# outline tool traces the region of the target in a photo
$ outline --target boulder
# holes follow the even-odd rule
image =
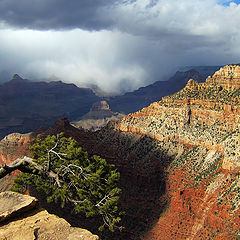
[[[0,194],[0,219],[1,223],[0,230],[0,239],[13,240],[34,240],[36,239],[41,240],[45,239],[52,240],[62,239],[71,240],[79,239],[80,240],[98,240],[99,237],[84,229],[73,227],[65,220],[47,212],[46,210],[42,209],[36,208],[37,203],[37,199],[29,196],[11,192],[4,192]]]
[[[37,200],[36,198],[25,195],[20,194],[8,191],[6,192],[4,192],[0,193],[0,222],[1,222],[9,218],[24,212],[28,211],[32,209],[36,206],[38,201]]]

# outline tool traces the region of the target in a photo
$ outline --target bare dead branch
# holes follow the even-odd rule
[[[110,197],[111,195],[111,193],[110,193],[106,195],[94,206],[99,207],[103,205],[104,205],[104,201],[106,201],[112,198]]]
[[[61,182],[59,178],[58,174],[52,171],[46,171],[43,166],[40,165],[34,162],[32,158],[28,157],[25,156],[25,157],[17,159],[8,165],[4,164],[0,170],[0,178],[2,178],[7,175],[16,170],[20,170],[21,172],[28,173],[40,176],[44,175],[49,178],[54,180],[58,186],[59,187],[61,187]]]
[[[57,147],[59,143],[59,138],[57,134],[56,142],[54,146],[49,150],[47,150],[48,157],[47,164],[47,170],[48,172],[51,168],[51,154],[49,153],[52,153],[56,155],[57,155],[58,158],[62,160],[61,154],[63,156],[64,156],[68,155],[64,153],[59,153],[55,151],[54,151]]]
[[[83,202],[87,200],[85,199],[81,201],[75,200],[69,197],[67,197],[67,200],[70,202],[74,203],[74,205],[78,205],[83,203]]]

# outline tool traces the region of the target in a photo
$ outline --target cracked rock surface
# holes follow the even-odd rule
[[[77,239],[81,240],[99,240],[98,236],[94,235],[88,231],[84,229],[72,227],[67,221],[52,214],[49,214],[46,210],[42,209],[35,208],[30,210],[27,206],[31,206],[38,201],[35,198],[24,195],[19,194],[10,192],[3,192],[0,196],[0,202],[1,216],[7,216],[7,212],[10,214],[8,219],[1,222],[0,231],[0,239],[3,240],[58,240],[62,239],[71,240]],[[22,210],[22,214],[15,215],[15,217],[11,217],[14,211],[19,211],[20,208]]]

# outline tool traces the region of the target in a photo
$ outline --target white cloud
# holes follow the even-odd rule
[[[224,6],[213,0],[197,0],[193,1],[189,0],[181,0],[177,1],[173,0],[163,0],[155,1],[155,3],[149,7],[149,1],[145,0],[137,0],[126,5],[122,5],[118,8],[115,9],[114,15],[117,15],[119,28],[132,34],[156,37],[162,37],[174,34],[179,34],[189,36],[212,36],[218,34],[222,34],[226,31],[231,32],[236,26],[239,30],[240,10],[240,5],[233,3],[228,6]]]

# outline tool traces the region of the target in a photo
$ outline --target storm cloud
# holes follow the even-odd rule
[[[85,86],[89,84],[97,84],[106,91],[115,92],[130,91],[158,80],[163,80],[172,73],[180,66],[189,65],[221,65],[235,62],[239,62],[240,49],[239,45],[240,39],[240,6],[237,1],[197,0],[193,1],[187,0],[131,0],[127,1],[111,0],[73,0],[69,1],[57,0],[24,0],[20,2],[15,0],[0,0],[0,71],[17,72],[25,77],[44,78],[54,75],[66,82],[73,82],[80,86]]]
[[[21,0],[20,2],[15,0],[0,0],[0,10],[1,20],[10,25],[22,28],[25,28],[43,30],[58,29],[58,30],[78,28],[92,30],[96,30],[105,29],[113,24],[108,15],[104,16],[103,12],[107,11],[111,11],[111,8],[114,7],[117,1],[115,0],[72,0],[68,1],[62,0]]]

